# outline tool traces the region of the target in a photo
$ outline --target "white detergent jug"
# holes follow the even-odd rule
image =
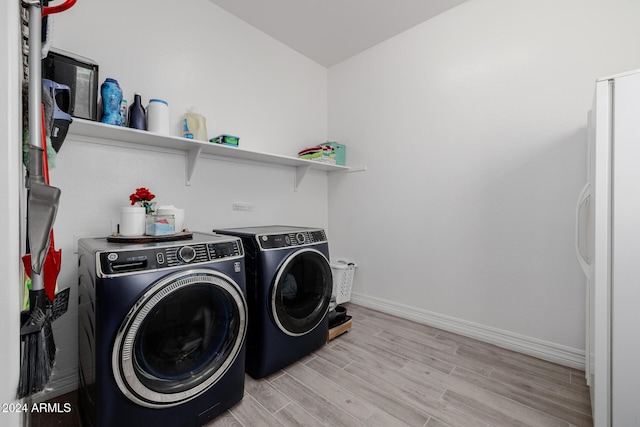
[[[208,141],[208,136],[206,128],[206,121],[205,117],[195,111],[195,108],[191,108],[188,112],[184,114],[182,126],[183,126],[183,135],[185,138],[199,140],[204,141]]]

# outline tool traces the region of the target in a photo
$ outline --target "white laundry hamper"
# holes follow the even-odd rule
[[[355,270],[357,266],[354,262],[344,258],[334,259],[330,259],[330,266],[332,270],[333,280],[333,293],[335,296],[335,302],[337,305],[350,301]]]

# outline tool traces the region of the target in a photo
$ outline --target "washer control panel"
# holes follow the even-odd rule
[[[142,249],[103,251],[97,253],[98,263],[98,271],[103,277],[138,273],[148,271],[187,265],[195,265],[224,259],[244,257],[244,251],[240,238],[232,241],[176,245],[153,247]]]
[[[261,249],[265,250],[308,245],[320,243],[327,241],[325,233],[321,228],[316,230],[308,230],[279,234],[264,234],[256,236]]]

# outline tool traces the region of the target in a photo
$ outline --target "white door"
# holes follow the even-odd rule
[[[610,278],[610,212],[611,168],[612,102],[613,80],[606,80],[597,82],[592,121],[596,127],[591,129],[595,134],[590,136],[594,144],[592,153],[594,162],[592,195],[594,229],[593,244],[592,279],[590,285],[590,297],[591,337],[590,341],[591,397],[594,425],[600,427],[610,427]]]
[[[640,354],[640,209],[640,73],[616,78],[614,89],[614,118],[612,194],[612,256],[611,347],[612,387],[611,409],[613,426],[640,426],[640,405],[638,395],[640,384],[640,368],[637,359]]]

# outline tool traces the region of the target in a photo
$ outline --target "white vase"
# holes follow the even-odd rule
[[[132,206],[134,207],[122,207],[120,210],[120,221],[119,234],[122,236],[141,236],[145,234],[145,220],[146,212],[144,207]]]

